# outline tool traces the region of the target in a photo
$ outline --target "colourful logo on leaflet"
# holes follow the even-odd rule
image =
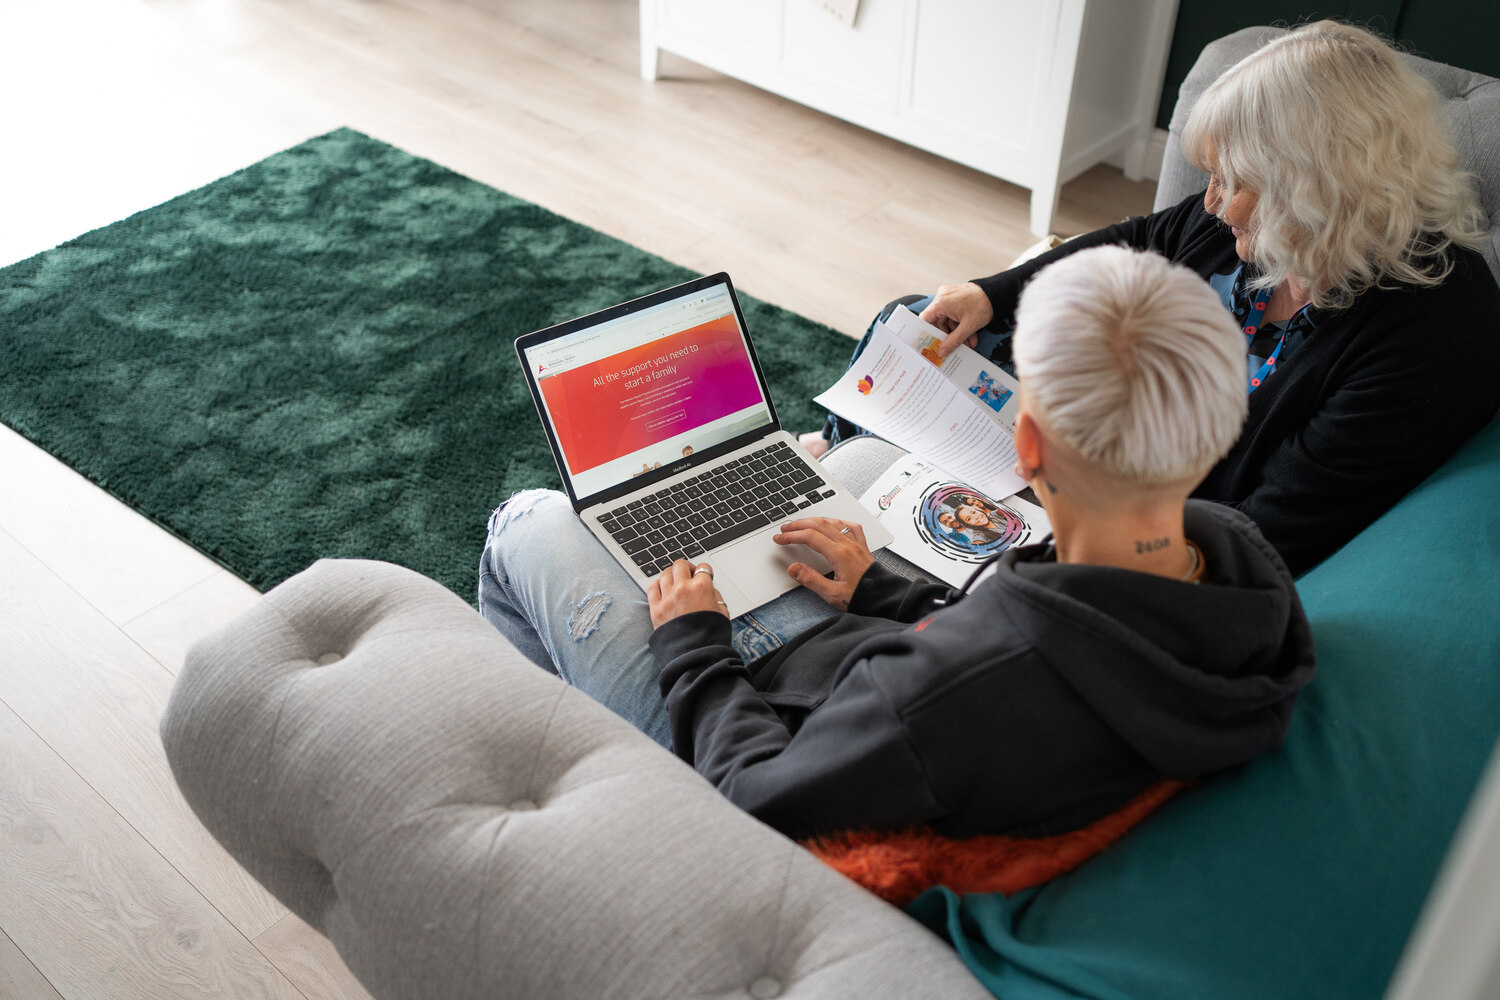
[[[858,382],[857,387],[861,394],[868,395],[872,392],[874,385],[873,377],[867,374]]]
[[[913,476],[913,470],[907,470],[902,472],[896,485],[888,492],[877,499],[877,508],[883,512],[889,509],[898,495],[904,490],[907,480]]]

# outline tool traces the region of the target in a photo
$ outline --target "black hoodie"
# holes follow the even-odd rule
[[[967,597],[935,584],[913,584],[875,565],[860,580],[848,612],[818,624],[776,651],[746,666],[730,645],[730,622],[720,614],[701,611],[666,622],[651,636],[677,752],[740,807],[792,837],[928,826],[950,837],[992,833],[1039,837],[1079,828],[1116,810],[1159,778],[1188,779],[1247,760],[1280,745],[1298,691],[1313,675],[1312,636],[1287,568],[1247,517],[1222,506],[1191,500],[1186,509],[1186,534],[1203,551],[1206,573],[1199,585],[1108,567],[1057,563],[1051,545],[1010,550]]]

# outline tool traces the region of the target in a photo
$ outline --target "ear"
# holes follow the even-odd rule
[[[1023,409],[1017,415],[1014,438],[1019,463],[1026,469],[1031,470],[1031,479],[1043,467],[1045,443],[1040,426],[1030,413]]]

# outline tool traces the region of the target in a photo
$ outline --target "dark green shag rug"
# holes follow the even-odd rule
[[[341,128],[189,193],[0,271],[0,420],[263,591],[321,557],[377,557],[418,570],[471,600],[488,512],[517,489],[559,484],[511,343],[520,334],[684,280],[693,272],[354,131]],[[822,420],[810,398],[839,376],[850,352],[848,338],[786,311],[742,295],[742,301],[783,425],[795,431]]]

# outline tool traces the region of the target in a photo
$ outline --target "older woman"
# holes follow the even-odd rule
[[[833,564],[830,578],[796,562],[788,570],[802,586],[758,611],[788,619],[788,636],[770,649],[743,649],[740,624],[727,619],[709,567],[678,560],[643,596],[579,522],[565,496],[522,495],[496,513],[481,566],[479,609],[522,648],[651,733],[665,705],[672,747],[735,803],[790,836],[928,825],[947,835],[1063,832],[1110,814],[1161,777],[1189,778],[1246,760],[1280,743],[1297,693],[1313,673],[1312,641],[1289,572],[1247,517],[1216,504],[1188,501],[1189,491],[1232,443],[1243,421],[1242,356],[1218,297],[1190,272],[1150,254],[1102,246],[1039,275],[1022,299],[1015,339],[1023,383],[1016,433],[1019,468],[1049,511],[1056,542],[1010,549],[964,590],[908,581],[875,564],[858,526],[819,518],[789,521],[776,541],[809,546]],[[575,622],[593,607],[586,631]]]
[[[1296,573],[1306,570],[1356,534],[1442,463],[1500,407],[1500,290],[1477,250],[1486,232],[1469,177],[1461,173],[1431,87],[1376,37],[1358,28],[1326,21],[1300,27],[1266,45],[1224,73],[1194,106],[1183,135],[1183,153],[1211,175],[1208,190],[1169,209],[1087,234],[1022,266],[976,281],[941,287],[922,316],[950,332],[942,352],[968,341],[1007,363],[1014,310],[1023,284],[1046,265],[1091,246],[1111,243],[1155,250],[1206,278],[1241,326],[1250,404],[1243,434],[1194,495],[1233,505],[1253,518]],[[838,436],[835,420],[823,436]]]

